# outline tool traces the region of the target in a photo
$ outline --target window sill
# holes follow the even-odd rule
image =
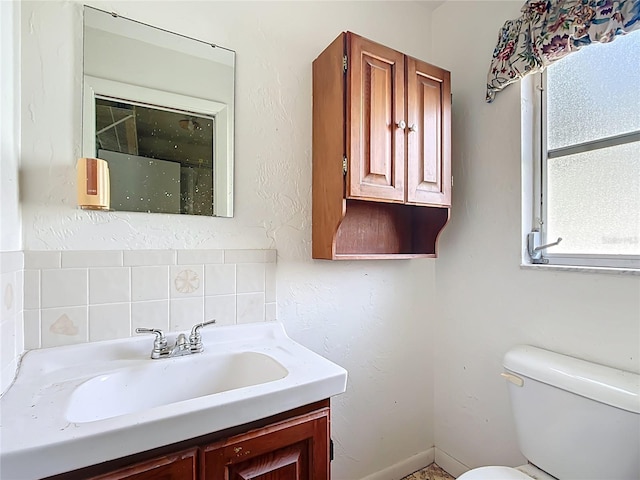
[[[640,276],[640,269],[632,268],[599,267],[593,266],[576,266],[560,265],[538,264],[523,263],[519,267],[524,270],[536,270],[559,271],[586,273],[594,273],[629,276]]]

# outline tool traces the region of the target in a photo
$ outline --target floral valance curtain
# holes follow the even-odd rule
[[[492,102],[497,92],[528,74],[542,71],[546,66],[570,53],[594,42],[609,42],[617,36],[640,28],[640,0],[528,0],[522,8],[522,16],[517,19],[508,21],[503,25],[493,56],[487,80],[486,102]]]

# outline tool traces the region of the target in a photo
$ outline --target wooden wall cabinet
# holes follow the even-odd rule
[[[451,97],[449,72],[386,47],[349,32],[344,32],[313,62],[313,258],[337,259],[436,257],[436,238],[448,220],[451,201]]]
[[[49,478],[50,480],[250,480],[330,480],[330,415],[329,400],[325,400],[244,426],[182,442],[176,444]]]

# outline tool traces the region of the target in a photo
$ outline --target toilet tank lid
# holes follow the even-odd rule
[[[513,348],[505,354],[503,365],[509,371],[608,405],[636,413],[640,413],[640,375],[634,373],[605,366],[528,345],[521,345]]]

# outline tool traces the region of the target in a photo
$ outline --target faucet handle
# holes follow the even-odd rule
[[[154,349],[159,351],[167,347],[167,341],[164,334],[162,330],[158,329],[148,328],[136,328],[136,333],[148,333],[157,335],[154,341]]]
[[[193,326],[191,333],[189,337],[189,341],[192,352],[202,352],[203,350],[202,340],[200,332],[201,328],[207,325],[215,324],[217,320],[213,319],[208,321],[199,323]]]

